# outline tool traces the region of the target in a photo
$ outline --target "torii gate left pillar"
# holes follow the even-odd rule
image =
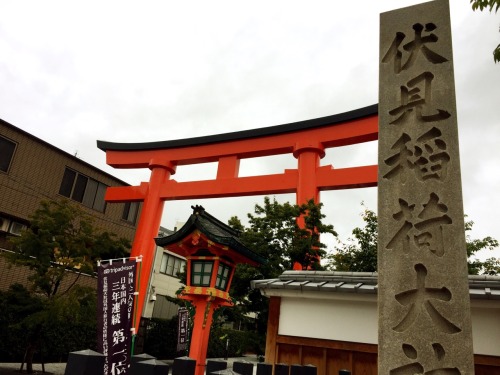
[[[137,257],[141,256],[142,262],[142,268],[146,271],[148,275],[153,265],[155,244],[154,240],[158,235],[158,230],[160,226],[164,205],[164,200],[161,199],[161,187],[170,179],[171,175],[175,174],[176,168],[172,163],[153,160],[148,164],[151,171],[150,179],[144,199],[141,214],[138,223],[136,234],[132,246],[131,257]],[[137,286],[137,291],[142,298],[136,298],[136,311],[140,312],[139,317],[141,316],[148,291],[149,282],[141,282],[138,277]],[[139,320],[134,326],[134,333],[138,332]]]

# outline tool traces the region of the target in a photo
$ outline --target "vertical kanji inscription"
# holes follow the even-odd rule
[[[474,373],[464,228],[453,69],[449,5],[447,0],[438,0],[381,14],[379,109],[379,237],[378,241],[379,303],[379,374],[470,374]]]

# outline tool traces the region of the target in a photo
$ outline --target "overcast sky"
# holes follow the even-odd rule
[[[417,3],[409,0],[307,1],[280,0],[228,1],[34,1],[2,0],[0,4],[0,118],[134,185],[149,179],[148,170],[115,170],[105,164],[105,153],[96,148],[96,140],[119,142],[143,142],[178,139],[264,127],[336,114],[378,103],[379,13]],[[500,240],[500,190],[500,64],[493,63],[492,50],[500,42],[499,15],[472,11],[468,0],[451,0],[451,10],[464,200],[464,210],[475,223],[473,235],[479,237],[490,235]],[[321,194],[328,220],[345,240],[355,226],[361,225],[362,200],[369,209],[376,210],[376,188],[325,192]],[[169,228],[190,216],[192,204],[201,204],[213,215],[224,221],[235,214],[243,219],[263,197],[249,197],[188,201],[167,202],[161,224]],[[337,167],[377,164],[377,143],[328,150],[322,165],[332,164]],[[241,175],[280,173],[285,168],[296,168],[296,159],[289,155],[265,160],[244,160],[241,165]],[[199,165],[192,167],[179,167],[174,179],[180,181],[215,178],[216,165]],[[294,202],[294,195],[277,196],[277,200]]]

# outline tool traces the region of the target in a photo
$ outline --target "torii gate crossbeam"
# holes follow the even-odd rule
[[[106,152],[106,163],[116,168],[149,168],[151,172],[150,180],[135,186],[107,188],[106,202],[121,202],[142,201],[143,205],[132,248],[131,256],[143,255],[143,272],[149,277],[153,263],[155,244],[154,239],[157,235],[165,201],[170,200],[242,196],[291,193],[296,193],[296,203],[301,204],[313,199],[319,203],[319,191],[377,186],[377,165],[337,169],[330,166],[320,166],[320,160],[326,154],[324,149],[378,140],[378,119],[377,104],[353,111],[336,115],[283,125],[211,136],[160,142],[142,143],[116,143],[97,141],[98,148]],[[240,160],[250,158],[285,154],[292,153],[298,161],[297,169],[289,169],[280,174],[243,177],[238,177]],[[211,180],[180,182],[170,179],[178,166],[218,161],[217,177]],[[140,283],[137,304],[138,315],[135,326],[137,331],[147,294],[148,278],[143,278]]]

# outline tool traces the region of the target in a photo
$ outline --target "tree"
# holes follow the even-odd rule
[[[473,229],[474,222],[465,220],[466,248],[467,253],[469,274],[475,275],[482,274],[487,274],[494,275],[500,273],[500,260],[495,258],[490,258],[485,261],[481,261],[473,256],[482,249],[493,250],[499,246],[499,244],[497,240],[489,236],[482,239],[472,239],[469,233]]]
[[[60,201],[43,201],[32,216],[30,222],[30,227],[21,233],[21,237],[15,237],[11,239],[16,251],[8,258],[12,263],[27,266],[34,272],[30,277],[33,291],[44,294],[48,299],[60,293],[66,293],[74,284],[64,291],[60,291],[61,284],[68,270],[79,270],[78,274],[94,272],[96,265],[95,261],[103,256],[123,257],[127,256],[128,240],[122,239],[115,239],[113,234],[106,232],[98,232],[93,225],[92,218],[76,205],[67,200]]]
[[[470,0],[471,5],[472,3],[472,8],[474,11],[479,9],[481,11],[488,8],[491,13],[494,9],[496,13],[500,7],[500,0]],[[499,62],[500,60],[500,43],[495,49],[493,52],[493,55],[495,63]]]
[[[22,232],[21,236],[11,239],[15,250],[7,259],[14,264],[29,267],[32,273],[29,279],[31,283],[30,290],[34,296],[42,296],[42,309],[20,321],[26,328],[26,357],[28,373],[32,373],[32,360],[34,352],[50,325],[56,318],[65,319],[75,323],[86,314],[79,313],[85,306],[96,307],[92,302],[95,291],[77,286],[78,277],[83,273],[94,273],[97,259],[103,256],[123,257],[127,256],[128,241],[124,239],[115,239],[113,234],[97,231],[90,216],[78,206],[68,200],[60,201],[43,201],[30,219],[30,227]],[[72,283],[62,289],[63,282],[69,271],[76,272],[77,276]],[[95,313],[89,315],[95,320]]]
[[[257,291],[250,289],[250,280],[273,278],[277,277],[286,270],[291,270],[295,262],[300,264],[303,269],[321,269],[318,257],[324,257],[326,245],[321,242],[319,237],[321,233],[330,233],[336,236],[336,233],[331,225],[324,224],[322,220],[326,217],[321,212],[322,204],[315,204],[313,200],[301,205],[293,205],[289,203],[280,204],[275,200],[265,196],[263,205],[255,204],[254,213],[248,213],[249,227],[245,228],[237,217],[233,217],[228,221],[231,227],[241,232],[240,239],[248,248],[267,259],[267,263],[257,268],[246,265],[238,265],[231,287],[231,294],[237,302],[237,308],[243,316],[250,311],[258,314],[257,325],[258,331],[265,332],[267,321],[267,300]],[[300,216],[305,224],[305,228],[300,228],[297,221]]]
[[[377,246],[378,226],[376,214],[372,211],[365,208],[362,214],[362,218],[366,225],[362,228],[357,227],[353,231],[354,239],[350,238],[347,244],[341,244],[333,253],[329,254],[327,259],[328,263],[327,268],[331,270],[344,271],[367,272],[375,272],[377,269]],[[472,239],[469,233],[473,229],[474,222],[466,220],[464,229],[466,236],[466,247],[468,259],[468,264],[469,274],[488,274],[492,275],[500,273],[500,259],[496,258],[490,258],[485,261],[481,261],[473,256],[483,249],[492,250],[499,246],[498,241],[489,236],[482,239]]]
[[[367,272],[377,272],[377,247],[378,225],[377,215],[371,210],[365,208],[361,215],[365,224],[364,228],[356,227],[352,232],[354,238],[349,238],[345,244],[342,242],[340,247],[336,248],[334,252],[328,255],[327,260],[328,264],[326,268],[338,271]]]
[[[499,275],[500,273],[500,258],[496,258],[492,257],[487,259],[483,262],[482,273],[488,275]]]
[[[0,292],[0,329],[3,335],[0,341],[0,360],[6,362],[14,358],[18,357],[23,354],[20,349],[24,344],[21,339],[19,333],[23,332],[25,336],[31,336],[31,330],[29,318],[43,309],[43,300],[36,295],[32,295],[22,284],[12,284],[6,292]]]

